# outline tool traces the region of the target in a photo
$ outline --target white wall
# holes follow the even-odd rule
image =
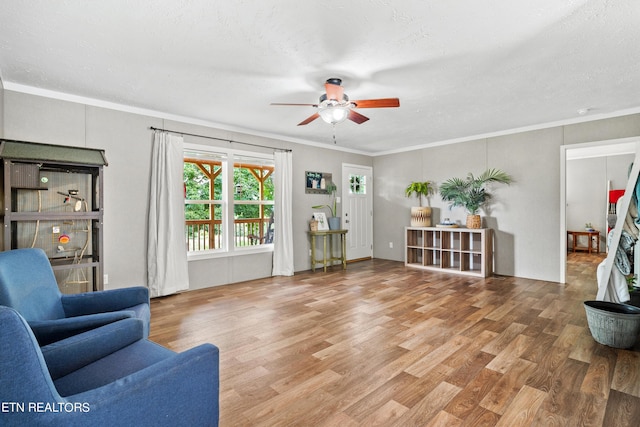
[[[376,194],[374,200],[374,255],[378,257],[400,261],[404,260],[404,227],[410,225],[409,208],[415,202],[404,197],[403,189],[413,180],[431,180],[439,184],[451,177],[465,177],[468,172],[477,174],[489,167],[502,169],[513,176],[514,182],[511,186],[494,186],[495,204],[491,212],[485,215],[484,225],[495,229],[495,270],[497,274],[553,281],[559,281],[561,268],[560,237],[560,193],[560,149],[562,145],[629,137],[640,135],[640,114],[533,131],[383,156],[373,158]],[[437,194],[431,201],[436,223],[445,217],[463,222],[466,214],[460,207],[450,210]],[[394,242],[393,248],[389,248],[389,242]]]
[[[152,132],[149,127],[167,128],[185,132],[252,143],[293,149],[294,171],[294,269],[298,271],[310,269],[309,256],[308,222],[312,212],[311,206],[323,202],[318,195],[304,194],[305,170],[331,172],[336,182],[341,183],[341,166],[343,162],[367,165],[373,164],[371,157],[230,132],[147,116],[4,90],[4,138],[105,149],[109,164],[104,171],[104,198],[105,204],[104,227],[104,259],[105,273],[109,275],[109,283],[105,288],[116,288],[146,283],[146,256],[147,208]],[[258,254],[193,261],[189,262],[190,288],[194,289],[270,276],[272,263],[271,253]],[[185,142],[216,146],[230,143],[185,136]],[[246,145],[237,148],[247,150]]]

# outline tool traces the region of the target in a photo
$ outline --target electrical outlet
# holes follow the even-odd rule
[[[103,283],[103,284],[107,285],[105,284],[108,284],[108,274],[104,274]]]
[[[309,256],[313,255],[312,254],[312,250],[310,248],[309,250]]]
[[[389,248],[393,248],[393,242],[389,242]]]

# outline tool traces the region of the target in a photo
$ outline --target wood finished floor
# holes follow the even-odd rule
[[[567,285],[512,277],[470,278],[405,268],[401,262],[374,260],[350,264],[347,271],[304,272],[288,278],[276,277],[196,291],[152,300],[151,339],[179,352],[204,342],[215,343],[221,350],[220,426],[577,426],[640,426],[640,347],[622,351],[597,344],[590,335],[582,302],[596,297],[595,268],[602,256],[569,254]]]

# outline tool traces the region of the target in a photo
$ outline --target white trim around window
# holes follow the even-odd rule
[[[189,143],[185,143],[184,148],[185,152],[216,153],[226,155],[226,160],[223,166],[223,173],[222,177],[223,189],[221,204],[223,211],[223,215],[222,230],[224,242],[223,247],[219,249],[196,251],[189,251],[187,257],[189,261],[264,253],[273,253],[273,244],[263,244],[254,246],[242,247],[236,247],[234,243],[234,235],[233,231],[234,217],[234,166],[234,158],[238,156],[243,157],[249,157],[266,160],[270,163],[274,161],[273,153],[264,153],[241,150]],[[273,201],[239,201],[239,204],[268,204],[273,205]]]

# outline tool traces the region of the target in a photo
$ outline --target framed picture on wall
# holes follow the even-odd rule
[[[324,212],[314,212],[313,215],[314,219],[318,222],[318,231],[324,231],[329,230],[329,227],[327,218]]]

